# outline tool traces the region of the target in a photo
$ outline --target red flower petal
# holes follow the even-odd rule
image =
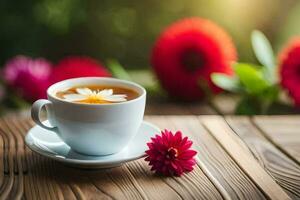
[[[152,53],[151,60],[154,70],[162,85],[170,95],[185,100],[196,100],[202,97],[204,93],[199,86],[199,80],[205,80],[211,90],[215,92],[220,91],[211,81],[210,76],[212,72],[220,72],[232,75],[231,62],[235,61],[237,56],[235,47],[231,39],[223,29],[211,21],[199,18],[191,18],[178,21],[166,28],[160,36],[154,46]]]
[[[300,90],[299,86],[300,82],[300,58],[299,60],[300,54],[300,37],[299,37],[292,39],[284,49],[280,52],[279,57],[279,71],[281,79],[281,84],[283,88],[285,88],[293,99],[296,106],[300,106]]]
[[[190,148],[192,146],[193,142],[191,141],[186,141],[185,143],[181,144],[181,148],[182,150],[186,150]]]
[[[191,171],[196,163],[193,157],[195,156],[197,152],[190,149],[192,142],[186,137],[182,138],[182,133],[179,131],[174,134],[171,131],[165,130],[161,132],[161,136],[157,135],[151,139],[151,142],[147,143],[149,148],[146,152],[147,156],[144,161],[148,161],[152,171],[166,175],[166,176],[173,175],[179,176],[185,172]]]
[[[71,56],[63,59],[55,66],[52,73],[51,78],[52,83],[58,82],[67,79],[81,77],[109,77],[111,76],[109,72],[107,71],[105,67],[97,61],[91,58],[87,57],[81,57]]]
[[[192,150],[188,150],[183,152],[180,154],[180,159],[190,159],[194,157],[197,153],[196,151]]]

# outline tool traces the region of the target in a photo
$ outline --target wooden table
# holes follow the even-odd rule
[[[33,152],[24,145],[24,137],[28,129],[33,126],[33,122],[27,117],[12,115],[0,119],[0,199],[130,199],[161,199],[165,200],[190,199],[300,199],[300,116],[244,117],[229,116],[223,117],[214,115],[206,116],[147,116],[146,119],[162,128],[174,130],[181,130],[194,141],[194,148],[198,151],[197,164],[194,171],[181,177],[161,177],[150,172],[148,165],[143,159],[128,163],[120,167],[104,170],[83,170],[67,167],[61,164],[38,155]]]

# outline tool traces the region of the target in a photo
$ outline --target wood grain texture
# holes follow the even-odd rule
[[[226,121],[235,132],[247,145],[253,154],[260,163],[261,165],[274,179],[293,199],[300,199],[300,166],[292,160],[279,150],[269,141],[264,137],[260,131],[256,128],[248,117],[225,117]]]
[[[38,155],[25,147],[23,138],[28,130],[33,126],[32,120],[17,118],[11,116],[2,120],[0,124],[1,138],[6,137],[7,140],[6,151],[4,147],[4,139],[0,140],[1,151],[7,153],[7,157],[8,167],[6,174],[2,164],[2,175],[1,182],[3,186],[1,194],[1,199],[17,199],[21,198],[32,199],[126,199],[130,200],[135,199],[208,199],[222,199],[220,193],[198,167],[192,172],[180,178],[176,177],[162,177],[154,175],[149,169],[146,162],[141,159],[116,168],[104,170],[84,170],[68,167],[61,164]]]
[[[222,198],[213,185],[205,175],[200,169],[199,167],[196,167],[192,174],[184,175],[187,176],[187,177],[191,175],[197,175],[199,180],[195,180],[197,176],[193,176],[195,177],[194,179],[190,179],[190,181],[193,181],[195,185],[194,187],[196,190],[193,192],[197,191],[197,189],[202,191],[204,196],[197,197],[203,199],[207,198],[210,199],[216,199],[218,196],[218,199]],[[163,117],[154,116],[156,117],[148,117],[145,119],[159,126],[162,129],[167,129],[174,130],[174,126],[172,122],[168,120],[165,119],[171,119],[168,117],[161,116]],[[187,196],[183,199],[188,199],[192,197],[194,197],[192,191],[190,196]],[[187,184],[185,185],[186,189],[193,188]],[[180,178],[175,178],[179,180],[177,181],[183,180]],[[180,183],[184,185],[184,182]]]
[[[4,143],[3,147],[5,148],[3,149],[4,155],[4,168],[3,166],[4,171],[2,172],[4,175],[1,187],[0,190],[0,199],[7,199],[11,197],[11,191],[15,191],[18,189],[15,187],[19,185],[18,181],[18,177],[15,177],[15,173],[14,172],[17,167],[17,161],[16,156],[17,158],[16,151],[16,142],[14,137],[12,137],[10,132],[6,130],[7,128],[4,121],[7,119],[1,119],[0,124],[1,130],[0,128],[0,133],[3,139]]]
[[[218,139],[218,134],[214,133],[220,125],[222,134],[229,132],[223,126],[224,121],[221,117],[221,123],[214,124],[216,122],[209,115],[201,118],[194,116],[151,116],[145,118],[163,128],[168,128],[174,130],[179,129],[188,134],[194,141],[194,146],[198,151],[198,164],[193,172],[186,174],[181,177],[164,177],[153,174],[146,162],[142,159],[115,168],[103,170],[84,170],[69,167],[38,155],[25,146],[24,137],[29,129],[34,125],[30,118],[11,115],[0,120],[0,199],[126,199],[161,199],[165,200],[196,199],[263,199],[267,198],[282,199],[286,198],[282,190],[276,183],[269,180],[270,176],[264,182],[255,178],[251,171],[244,170],[244,162],[237,161],[234,153],[228,150],[228,146],[223,144],[224,140],[223,136]],[[290,174],[286,174],[290,181],[284,182],[285,174],[273,178],[289,193],[298,194],[296,177],[298,172],[288,168]],[[229,143],[237,143],[238,153],[251,154],[246,145],[241,143],[234,137],[229,137]],[[247,160],[247,164],[251,163],[251,168],[255,169],[255,160]],[[265,174],[261,173],[259,168],[257,173],[265,179]],[[214,125],[209,125],[203,118],[207,120]],[[262,182],[268,185],[261,186]],[[274,192],[273,196],[268,193]]]
[[[189,136],[194,142],[194,147],[198,152],[198,165],[204,172],[207,176],[218,189],[225,199],[265,199],[264,195],[260,191],[250,179],[246,175],[239,167],[227,154],[218,143],[204,128],[201,124],[198,118],[194,116],[184,116],[180,117],[176,116],[169,116],[167,117],[154,117],[152,121],[156,124],[161,126],[162,128],[166,128],[174,131],[181,130],[185,134]]]
[[[263,133],[276,147],[280,149],[292,159],[300,165],[300,128],[300,116],[275,116],[270,118],[265,116],[259,116],[252,118],[254,122]]]
[[[244,171],[256,184],[265,194],[268,198],[275,199],[281,200],[286,199],[291,199],[284,191],[260,165],[237,135],[233,132],[222,117],[216,116],[212,116],[210,117],[201,117],[200,119],[210,132],[219,142],[227,152],[236,162]]]

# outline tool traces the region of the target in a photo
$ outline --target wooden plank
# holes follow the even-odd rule
[[[0,173],[2,173],[6,174],[4,177],[3,184],[1,185],[0,192],[0,199],[5,199],[12,198],[14,197],[10,195],[12,190],[14,187],[14,178],[15,180],[14,174],[14,170],[16,163],[16,156],[15,141],[13,137],[12,139],[9,132],[8,134],[7,128],[4,124],[4,120],[2,118],[0,121],[0,133],[3,139],[4,143],[4,150],[3,148],[4,154],[4,171]]]
[[[248,117],[235,117],[231,116],[225,118],[229,125],[235,132],[247,145],[253,154],[260,163],[261,165],[275,180],[293,199],[300,199],[300,166],[284,154],[279,150],[263,136],[259,130],[255,127]]]
[[[143,159],[140,159],[140,160],[126,164],[128,171],[133,175],[137,182],[141,187],[146,194],[146,196],[150,199],[182,199],[182,194],[181,194],[172,187],[172,185],[168,184],[167,178],[165,179],[161,177],[153,175],[153,173],[149,170],[150,168],[147,164]],[[160,191],[164,191],[165,192],[160,192]]]
[[[136,182],[133,177],[128,172],[125,166],[109,170],[106,175],[107,179],[103,179],[103,170],[91,170],[91,173],[88,171],[67,167],[39,156],[33,152],[29,157],[30,163],[27,184],[32,185],[32,181],[38,183],[37,191],[34,192],[38,199],[43,199],[48,196],[53,197],[50,199],[56,199],[54,196],[59,187],[59,192],[62,193],[63,198],[71,199],[78,198],[80,199],[87,198],[120,199],[139,199],[143,198],[142,192],[135,187],[139,188],[138,184],[132,184]],[[102,185],[107,185],[111,186],[109,192],[102,188]],[[25,190],[25,195],[29,196],[30,191],[35,189]],[[45,182],[50,186],[45,188]],[[32,177],[32,179],[28,178]]]
[[[3,180],[0,180],[6,195],[10,198],[20,197],[21,193],[27,199],[134,199],[235,199],[239,198],[256,199],[263,199],[265,196],[273,198],[269,193],[271,187],[274,187],[275,194],[278,198],[285,197],[281,190],[277,190],[273,183],[268,180],[264,182],[270,183],[269,190],[260,186],[259,182],[248,173],[241,164],[236,161],[232,155],[222,143],[218,144],[215,135],[206,131],[200,123],[198,118],[193,116],[184,117],[180,116],[173,117],[155,116],[147,117],[147,119],[164,128],[177,129],[181,129],[185,132],[189,132],[191,137],[195,142],[197,150],[199,151],[198,160],[201,164],[196,167],[194,171],[181,177],[163,177],[154,175],[149,169],[146,162],[141,159],[113,169],[103,170],[82,170],[68,167],[40,156],[30,151],[27,147],[24,150],[24,144],[23,137],[33,124],[31,120],[12,117],[0,122],[0,145],[3,158],[7,155],[7,158],[0,169],[7,174]],[[247,147],[234,139],[230,138],[237,143],[244,153],[247,152]],[[286,183],[287,188],[291,183]],[[208,116],[204,118],[212,119]],[[258,174],[262,175],[258,169]],[[257,190],[259,187],[261,191]]]
[[[183,176],[179,178],[177,177],[166,177],[154,175],[150,170],[150,168],[145,161],[142,160],[142,159],[137,161],[126,164],[128,171],[130,171],[126,173],[132,174],[140,187],[144,192],[148,199],[154,199],[204,199],[208,198],[215,199],[222,199],[219,193],[198,167],[193,172]],[[153,122],[154,119],[146,118]],[[162,125],[163,127],[167,125]]]
[[[29,118],[22,118],[14,116],[12,117],[10,117],[6,122],[7,125],[11,131],[11,134],[16,138],[17,142],[17,154],[19,159],[19,163],[20,169],[21,170],[25,173],[27,172],[27,165],[25,152],[26,146],[24,140],[24,138],[26,134],[27,133],[23,131],[21,125],[20,127],[20,123],[25,120],[25,121]]]
[[[281,200],[286,199],[291,199],[284,191],[260,165],[257,161],[253,156],[250,151],[248,151],[244,144],[241,140],[231,129],[224,120],[224,119],[218,116],[208,116],[204,117],[200,117],[200,119],[205,126],[216,139],[223,147],[228,153],[235,161],[244,171],[269,198]]]
[[[199,121],[197,117],[193,116],[170,116],[166,117],[156,118],[157,123],[163,123],[168,124],[166,128],[176,131],[177,130],[181,130],[185,134],[189,136],[194,142],[194,147],[198,153],[198,163],[200,167],[213,183],[219,190],[226,199],[265,199],[264,195],[259,189],[247,176],[215,140],[204,128]]]
[[[17,119],[6,121],[0,128],[5,127],[5,136],[8,137],[10,142],[14,148],[8,151],[14,150],[13,154],[9,154],[8,158],[14,158],[10,155],[18,155],[21,159],[24,154],[25,161],[28,169],[23,180],[19,180],[14,177],[12,165],[23,166],[22,162],[12,163],[13,159],[9,162],[10,172],[9,180],[13,180],[12,185],[5,194],[14,197],[21,192],[11,193],[17,191],[21,191],[27,199],[96,199],[100,198],[107,199],[180,199],[184,198],[187,199],[193,198],[200,199],[212,198],[213,199],[222,199],[219,193],[199,168],[197,168],[191,173],[180,178],[174,177],[161,177],[153,175],[146,163],[142,160],[129,163],[120,167],[107,170],[88,170],[88,171],[67,167],[58,163],[38,155],[32,152],[26,147],[24,152],[22,152],[24,141],[20,142],[20,136],[24,136],[29,129],[33,124],[30,120]],[[24,170],[17,167],[18,177]],[[15,132],[9,135],[7,130]],[[24,189],[20,188],[24,183]]]
[[[50,173],[54,170],[51,166],[52,161],[36,154],[26,147],[25,150],[25,155],[26,159],[25,160],[27,164],[27,170],[24,182],[25,186],[23,195],[26,197],[32,196],[33,199],[62,199],[60,190],[54,190],[54,184],[51,177]],[[20,133],[25,136],[26,132],[31,128],[33,124],[30,120],[23,118],[19,118],[16,121],[12,120]]]
[[[107,170],[106,173],[90,172],[89,176],[94,185],[96,185],[99,189],[115,199],[164,199],[168,200],[179,199],[189,199],[193,198],[200,199],[204,199],[207,197],[215,199],[222,199],[222,198],[212,184],[206,178],[202,173],[200,169],[195,170],[195,173],[189,174],[187,180],[183,181],[183,177],[179,178],[175,177],[163,177],[154,175],[150,170],[150,168],[142,158],[140,160],[128,163],[124,166],[113,169]],[[138,190],[142,196],[137,198],[135,194],[132,194],[134,190]],[[134,185],[134,188],[130,188],[130,185]],[[195,188],[191,192],[191,188]]]
[[[288,156],[300,165],[300,116],[274,116],[270,117],[262,116],[258,116],[253,118],[254,122],[267,138],[276,146]]]
[[[117,178],[119,183],[119,187],[123,187],[127,189],[119,193],[113,191],[114,200],[115,199],[138,199],[142,198],[139,192],[132,183],[132,178],[128,178],[128,173],[124,172],[123,168],[117,168],[111,169],[115,172],[120,171],[119,173],[112,173],[112,178],[105,180],[98,176],[104,170],[90,170],[96,172],[90,177],[88,171],[69,167],[63,165],[59,163],[40,156],[33,152],[29,157],[30,164],[28,173],[27,177],[32,177],[32,179],[28,179],[28,185],[37,185],[33,182],[38,183],[39,187],[32,189],[36,189],[35,193],[38,199],[45,199],[50,196],[50,199],[56,199],[54,196],[58,189],[62,194],[63,198],[70,199],[83,199],[88,198],[95,199],[97,198],[110,199],[106,191],[102,191],[93,183],[100,180],[102,184],[105,182],[110,183],[114,181],[111,179]],[[30,191],[25,190],[25,196]],[[54,185],[50,185],[51,181]],[[47,187],[45,184],[49,185],[50,187]],[[114,196],[114,195],[119,194],[119,196]],[[52,191],[50,189],[52,186]],[[54,189],[54,193],[52,192]]]
[[[215,187],[199,167],[196,167],[192,173],[186,174],[179,178],[175,177],[170,178],[166,179],[167,183],[170,185],[180,193],[183,199],[222,199],[222,198],[219,193],[215,188]],[[162,129],[168,129],[173,130],[174,127],[172,123],[168,119],[170,118],[168,117],[160,116],[155,116],[151,117],[149,116],[145,119],[155,124],[161,128]],[[178,188],[179,184],[183,186],[183,188]]]

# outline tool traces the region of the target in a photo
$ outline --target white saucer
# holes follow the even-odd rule
[[[47,157],[75,167],[84,168],[109,168],[118,166],[126,162],[138,159],[145,156],[145,151],[147,147],[146,143],[149,142],[154,135],[160,132],[160,129],[154,125],[148,122],[143,121],[143,122],[137,134],[127,147],[120,152],[116,154],[104,156],[89,156],[81,154],[75,152],[57,136],[55,132],[49,131],[42,128],[36,125],[31,129],[28,132],[25,138],[25,142],[30,149],[39,154]]]

